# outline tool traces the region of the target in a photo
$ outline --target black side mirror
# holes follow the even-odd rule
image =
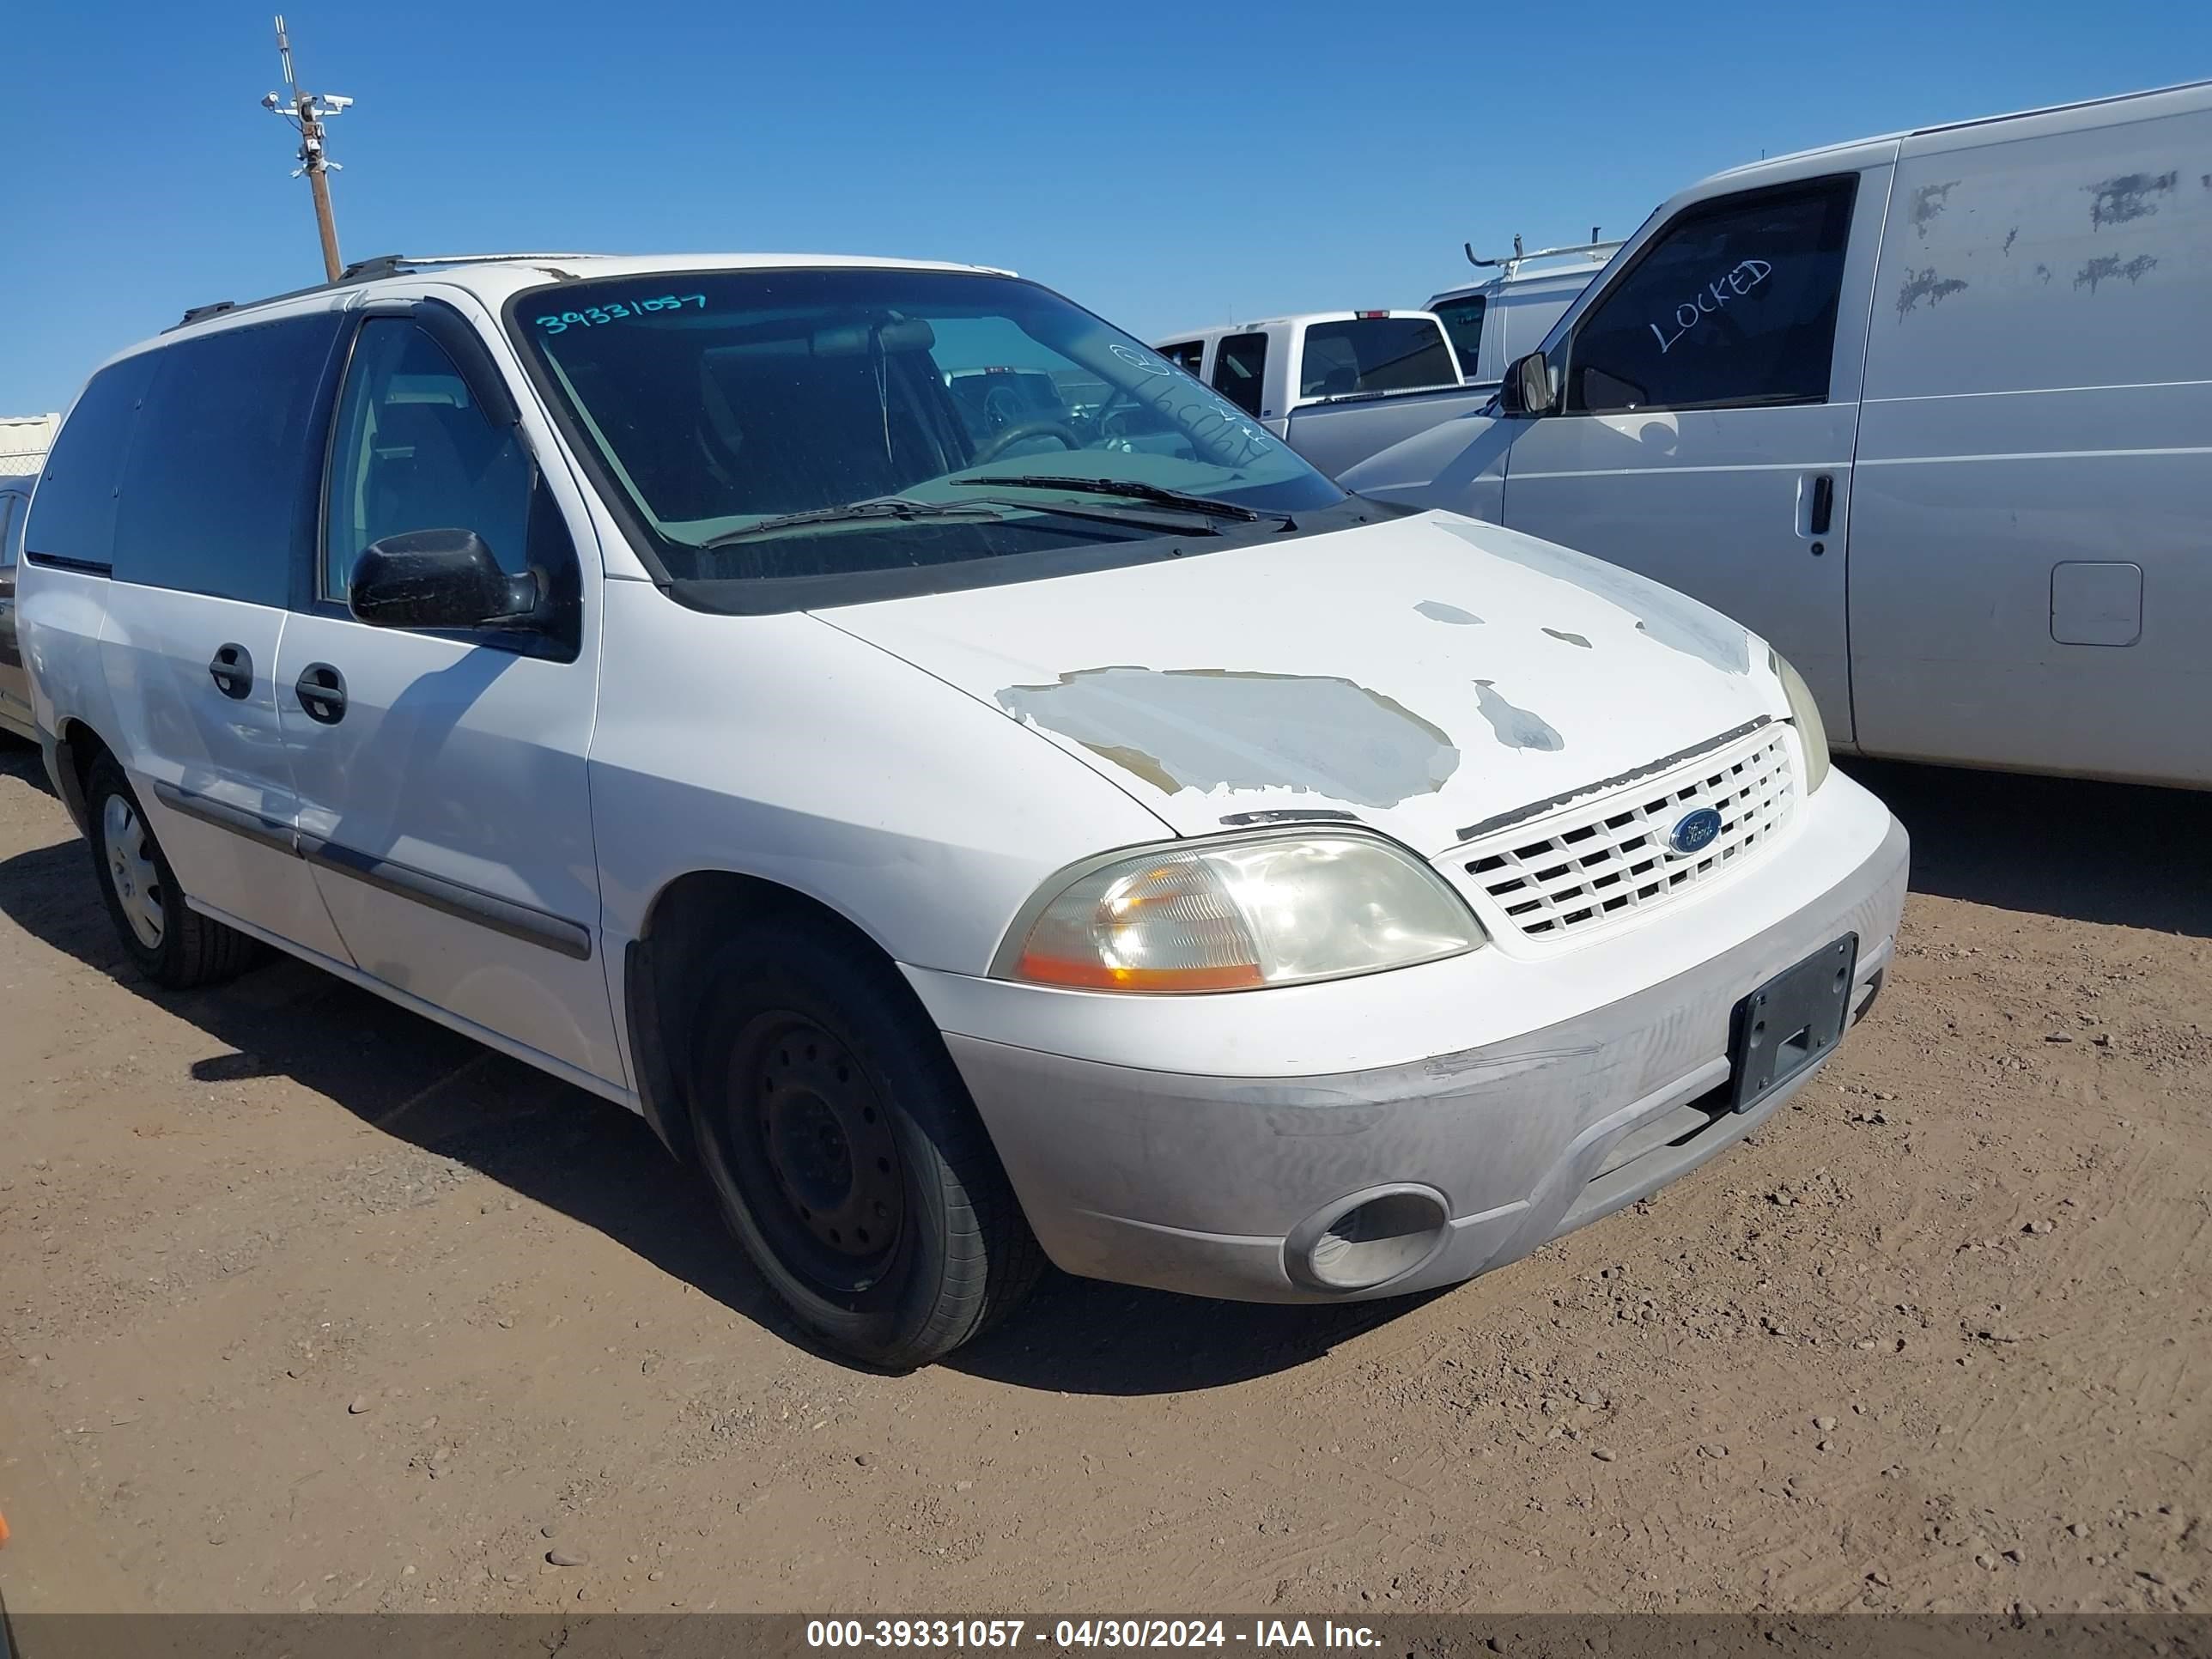
[[[351,574],[348,605],[354,618],[372,625],[408,628],[511,628],[532,625],[540,608],[540,586],[535,574],[511,576],[501,569],[486,544],[472,531],[447,528],[406,532],[382,538],[362,550]]]
[[[1539,416],[1553,412],[1554,400],[1548,362],[1541,350],[1523,355],[1508,366],[1498,391],[1501,412],[1509,416]]]

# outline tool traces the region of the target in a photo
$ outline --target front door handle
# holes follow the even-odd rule
[[[1834,483],[1832,474],[1824,473],[1814,476],[1812,483],[1808,532],[1811,536],[1820,537],[1829,533],[1832,516],[1834,493]]]
[[[295,692],[303,711],[315,722],[332,726],[343,719],[348,704],[343,676],[332,665],[314,662],[303,670],[295,684]]]
[[[228,699],[244,701],[250,696],[252,681],[252,665],[250,653],[241,645],[227,643],[219,647],[208,665],[208,672],[217,690]]]

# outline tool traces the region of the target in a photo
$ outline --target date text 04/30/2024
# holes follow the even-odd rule
[[[1369,1626],[1306,1620],[1255,1620],[1235,1625],[1220,1619],[1087,1618],[1084,1619],[813,1620],[805,1626],[806,1645],[817,1649],[1019,1649],[1040,1644],[1059,1651],[1098,1649],[1244,1648],[1249,1650],[1361,1650],[1379,1647],[1382,1638]]]

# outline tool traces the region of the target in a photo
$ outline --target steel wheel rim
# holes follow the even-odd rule
[[[782,1010],[754,1019],[732,1057],[726,1130],[731,1143],[726,1165],[767,1241],[785,1266],[824,1292],[842,1297],[864,1293],[884,1279],[904,1237],[907,1220],[903,1169],[888,1109],[868,1073],[836,1036],[805,1015]]]
[[[102,812],[102,839],[105,869],[118,908],[139,942],[149,950],[159,950],[166,932],[165,890],[151,836],[133,805],[121,794],[110,794]]]

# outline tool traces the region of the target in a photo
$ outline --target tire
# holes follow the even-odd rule
[[[252,964],[260,953],[258,941],[191,910],[121,768],[110,756],[101,755],[93,763],[86,790],[88,838],[97,881],[124,949],[143,976],[168,989],[190,989],[233,978]]]
[[[884,1370],[908,1370],[938,1360],[1009,1313],[1035,1283],[1043,1260],[965,1088],[937,1031],[892,966],[828,927],[801,918],[774,918],[753,928],[713,960],[699,1018],[690,1091],[696,1147],[725,1220],[757,1271],[805,1328],[836,1352]]]

